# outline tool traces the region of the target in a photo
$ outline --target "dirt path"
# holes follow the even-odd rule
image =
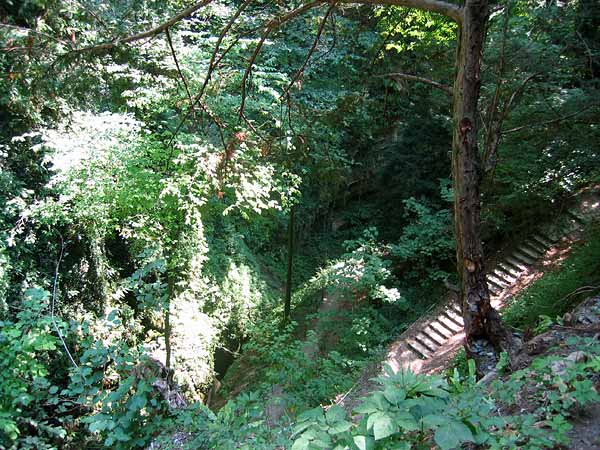
[[[343,294],[337,289],[331,288],[323,295],[321,304],[318,309],[315,319],[312,324],[311,329],[316,335],[314,339],[307,339],[303,347],[303,351],[307,359],[313,361],[318,354],[321,348],[326,347],[328,342],[328,331],[326,327],[327,319],[332,315],[339,311],[343,302]]]

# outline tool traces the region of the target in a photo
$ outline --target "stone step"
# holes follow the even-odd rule
[[[492,275],[502,282],[507,286],[511,285],[517,278],[517,275],[515,275],[503,266],[498,265],[494,271]]]
[[[464,324],[462,316],[453,311],[449,309],[446,309],[443,314],[444,315],[449,318],[462,328]]]
[[[488,286],[490,284],[494,286],[499,289],[504,289],[508,284],[505,280],[489,273],[485,276],[485,278],[488,282]]]
[[[532,239],[529,239],[523,243],[523,246],[536,252],[540,254],[540,257],[546,254],[546,248],[540,243]]]
[[[539,247],[544,249],[544,251],[547,251],[552,245],[546,242],[547,241],[542,241],[540,237],[532,236],[531,235],[530,242],[533,243],[535,245],[539,246]]]
[[[536,234],[531,236],[532,240],[533,240],[542,245],[547,249],[553,246],[553,243],[543,236],[539,235],[540,234]]]
[[[443,345],[446,342],[447,338],[439,333],[434,328],[429,325],[423,329],[422,333],[429,337],[432,340],[439,346]]]
[[[410,340],[407,340],[407,347],[412,351],[421,359],[427,359],[430,357],[430,353],[428,351],[424,346],[413,340],[408,339]]]
[[[543,253],[533,249],[530,247],[523,244],[522,245],[518,247],[518,251],[532,259],[534,262],[540,259],[543,255]]]
[[[441,315],[437,317],[435,322],[439,323],[443,327],[448,330],[454,335],[462,330],[462,326],[460,326],[455,323],[444,315]]]
[[[518,276],[519,275],[527,269],[527,265],[526,265],[512,257],[513,256],[506,256],[502,262],[506,268],[514,268],[513,273]]]
[[[535,263],[536,261],[537,260],[533,259],[524,253],[518,250],[515,250],[512,254],[511,256],[519,261],[523,262],[526,266],[529,266]]]
[[[504,288],[512,284],[516,277],[496,267],[494,271],[487,275],[489,281],[493,282],[500,287]]]
[[[431,353],[434,353],[439,346],[439,345],[424,334],[421,332],[413,337],[416,341],[423,345],[427,349],[431,351]]]
[[[557,236],[557,230],[550,230],[552,231],[542,232],[538,233],[537,235],[545,239],[553,244],[557,244],[556,243],[562,236],[559,232]]]
[[[520,276],[521,272],[521,270],[516,268],[509,264],[503,261],[503,262],[497,264],[497,269],[502,272],[510,278],[505,277],[505,279],[510,279],[511,284]]]
[[[446,340],[455,334],[455,332],[449,329],[441,324],[436,320],[434,320],[428,325],[430,329],[431,329],[436,333],[441,336]]]
[[[488,283],[488,288],[492,293],[497,294],[503,291],[505,289],[494,282],[494,281],[489,279],[489,275],[488,274],[487,285]]]

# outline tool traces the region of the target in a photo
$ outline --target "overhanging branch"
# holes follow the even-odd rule
[[[354,3],[374,5],[391,5],[419,9],[444,15],[450,18],[460,25],[462,22],[462,7],[458,5],[438,0],[340,0],[340,3]]]
[[[297,71],[288,85],[281,97],[287,96],[290,90],[293,86],[302,76],[307,66],[319,43],[322,34],[326,24],[329,17],[336,5],[334,1],[328,9],[325,14],[318,28],[318,30],[312,45],[301,67]]]
[[[549,125],[557,123],[564,121],[581,114],[588,110],[592,108],[592,106],[589,106],[579,111],[550,120],[525,125],[513,128],[508,130],[502,131],[502,135],[518,132],[522,130],[527,128],[540,126]]]
[[[239,117],[243,119],[246,98],[247,94],[247,89],[246,85],[256,59],[262,48],[266,39],[267,39],[271,32],[287,22],[309,10],[327,3],[325,0],[315,0],[315,1],[307,3],[295,9],[290,11],[285,14],[271,19],[266,22],[264,26],[264,31],[259,42],[256,47],[252,55],[242,78],[241,85],[241,99],[239,111]]]
[[[161,24],[149,30],[125,37],[115,39],[115,40],[96,45],[73,50],[65,54],[68,55],[74,55],[86,53],[101,53],[109,51],[123,44],[126,44],[145,39],[150,39],[160,34],[178,22],[190,16],[200,9],[213,1],[214,0],[203,0],[192,5]]]
[[[380,78],[385,78],[404,79],[412,81],[421,82],[429,85],[443,91],[449,96],[453,96],[453,91],[450,87],[435,81],[422,77],[414,75],[396,72],[384,74],[376,75],[374,76]]]

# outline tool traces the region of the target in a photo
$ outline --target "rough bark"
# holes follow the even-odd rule
[[[483,251],[480,234],[480,188],[482,173],[477,137],[478,102],[481,82],[480,71],[486,25],[489,13],[487,0],[467,0],[462,10],[462,19],[459,24],[459,46],[457,52],[457,72],[455,80],[453,114],[454,120],[452,168],[455,198],[454,203],[457,266],[461,290],[460,295],[463,311],[466,338],[465,347],[468,355],[478,361],[478,356],[474,351],[472,344],[477,339],[489,340],[497,350],[511,351],[511,336],[504,326],[498,313],[491,307],[490,296],[486,281]]]

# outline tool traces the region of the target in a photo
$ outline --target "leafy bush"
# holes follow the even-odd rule
[[[58,394],[60,388],[53,383],[51,360],[60,347],[52,320],[46,313],[49,306],[49,292],[39,288],[27,289],[15,322],[8,320],[0,322],[0,446],[10,448],[18,442],[22,445],[40,449],[51,448],[65,437],[67,432],[64,424],[68,420],[60,415],[73,405]],[[56,325],[64,329],[65,324],[57,320]]]
[[[453,236],[450,211],[446,209],[437,210],[412,198],[404,200],[406,216],[411,217],[408,225],[404,227],[402,234],[398,242],[391,246],[390,253],[397,259],[402,272],[411,282],[417,282],[423,284],[429,284],[447,279],[450,275],[448,268],[453,257],[455,244]],[[446,198],[452,194],[446,193]]]
[[[384,303],[397,305],[401,308],[404,302],[399,291],[396,287],[392,287],[396,282],[391,270],[391,260],[385,258],[389,253],[389,247],[376,241],[378,234],[376,228],[371,227],[364,230],[359,238],[345,241],[346,253],[336,260],[331,262],[300,288],[295,292],[295,302],[300,302],[322,289],[331,288],[340,293],[341,298],[345,295],[357,301],[365,300],[380,304]]]
[[[140,448],[146,446],[150,440],[161,428],[169,417],[168,404],[154,384],[158,378],[167,379],[167,374],[161,372],[161,364],[150,360],[144,349],[138,344],[135,323],[131,318],[132,312],[125,309],[123,311],[113,310],[104,319],[88,317],[79,323],[73,323],[74,331],[78,334],[79,356],[78,366],[71,369],[69,386],[62,393],[74,399],[86,412],[81,421],[93,437],[99,438],[107,448]]]
[[[509,448],[533,449],[550,448],[568,443],[567,432],[571,427],[567,419],[587,404],[600,401],[600,396],[593,388],[592,378],[600,362],[600,345],[592,338],[574,338],[569,339],[568,345],[584,348],[589,357],[579,362],[566,365],[558,372],[556,368],[557,361],[562,362],[563,358],[551,356],[536,359],[529,368],[513,373],[504,380],[494,381],[491,392],[476,383],[474,361],[469,361],[469,374],[462,379],[456,369],[447,380],[438,376],[416,375],[408,371],[393,372],[389,366],[385,367],[386,375],[375,378],[383,388],[371,394],[354,411],[362,416],[358,424],[349,421],[343,409],[334,404],[325,411],[321,407],[309,410],[299,416],[293,432],[294,442],[292,450],[325,448],[358,450],[431,448],[432,442],[444,450],[459,448],[463,443],[469,442],[497,450]],[[530,410],[513,416],[501,414],[526,395]]]

